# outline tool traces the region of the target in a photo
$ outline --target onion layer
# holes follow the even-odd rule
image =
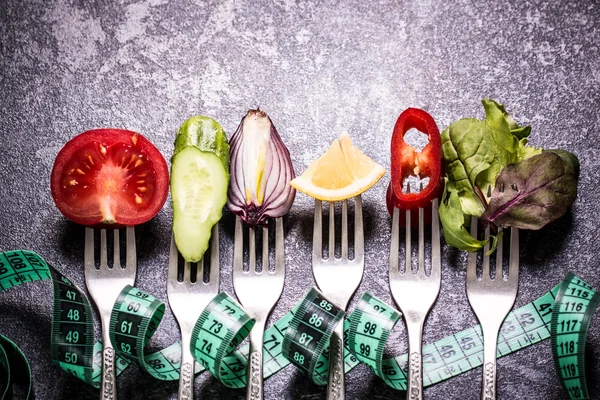
[[[276,218],[285,215],[290,209],[295,197],[295,190],[289,183],[295,176],[289,152],[267,114],[261,110],[248,110],[230,141],[230,181],[227,204],[229,209],[250,225],[265,225],[268,218]]]

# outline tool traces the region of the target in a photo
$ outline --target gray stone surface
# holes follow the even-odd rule
[[[430,0],[309,2],[288,0],[249,2],[194,2],[183,0],[42,2],[44,1],[0,1],[0,93],[2,150],[0,154],[0,249],[31,248],[83,287],[83,228],[66,221],[53,205],[48,180],[55,155],[66,141],[86,129],[105,126],[129,128],[145,134],[169,159],[177,127],[191,115],[206,114],[219,120],[230,136],[248,108],[261,106],[269,113],[290,150],[296,171],[301,172],[345,128],[359,147],[389,170],[389,145],[393,123],[402,110],[410,106],[425,108],[433,115],[442,130],[459,117],[483,117],[480,99],[488,96],[503,102],[519,122],[533,125],[533,145],[570,150],[580,156],[581,170],[578,199],[567,216],[540,231],[522,234],[520,289],[517,306],[531,301],[556,284],[567,271],[575,272],[600,289],[597,233],[600,192],[598,174],[599,162],[600,10],[596,1],[439,2]],[[31,361],[38,399],[96,399],[99,393],[52,365],[50,358],[51,289],[47,282],[26,285],[0,295],[0,332],[18,342]],[[551,361],[550,345],[549,340],[499,360],[500,399],[566,399]],[[288,272],[284,294],[272,317],[281,317],[313,285],[310,258],[313,201],[299,193],[285,226]],[[444,247],[442,291],[425,327],[426,343],[473,325],[476,321],[465,296],[465,254]],[[364,195],[366,226],[366,271],[359,293],[369,290],[390,303],[386,269],[391,226],[383,198],[389,175]],[[139,260],[137,286],[166,301],[165,283],[171,214],[168,204],[154,220],[137,229]],[[324,399],[324,388],[315,386],[291,366],[265,382],[267,399]],[[155,381],[134,365],[119,379],[120,399],[176,399],[176,384]],[[349,399],[403,398],[362,366],[347,375]],[[428,399],[478,399],[480,369],[426,389]],[[595,316],[586,349],[592,398],[600,399],[600,319]],[[227,213],[222,224],[222,289],[231,293],[232,216]],[[196,379],[196,394],[207,399],[242,399],[243,391],[228,390],[206,374]],[[173,315],[168,311],[148,350],[163,348],[179,338]],[[399,326],[389,352],[396,354],[405,349],[404,327]]]

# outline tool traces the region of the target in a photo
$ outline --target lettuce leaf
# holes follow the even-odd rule
[[[498,176],[507,165],[514,164],[540,153],[543,150],[527,145],[527,138],[532,130],[530,126],[520,127],[506,111],[503,105],[491,99],[482,99],[486,115],[485,121],[471,118],[462,119],[455,122],[442,132],[442,150],[447,174],[445,202],[440,207],[440,216],[444,230],[447,242],[462,250],[474,251],[482,247],[485,242],[466,238],[469,234],[464,226],[464,221],[470,216],[480,217],[486,209],[489,199],[487,195],[495,185]]]
[[[443,226],[444,238],[447,244],[460,249],[470,251],[475,251],[483,247],[487,241],[480,241],[471,236],[466,227],[468,221],[465,219],[465,215],[462,210],[458,193],[453,183],[446,178],[446,182],[442,199],[439,209],[439,215]]]

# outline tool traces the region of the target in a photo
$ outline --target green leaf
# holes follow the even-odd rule
[[[506,113],[502,105],[490,99],[483,99],[482,102],[486,112],[485,126],[490,130],[486,132],[484,137],[489,143],[492,159],[489,168],[477,177],[476,184],[485,192],[488,186],[493,187],[497,177],[500,172],[505,166],[519,161],[518,153],[519,145],[519,139],[511,133],[509,123],[505,117]]]
[[[485,245],[486,241],[480,241],[471,236],[465,227],[465,215],[462,210],[458,193],[453,183],[446,179],[444,191],[442,198],[442,202],[439,208],[439,214],[443,229],[445,241],[450,245],[459,249],[473,252],[481,248]]]
[[[531,132],[531,125],[523,126],[519,126],[516,122],[513,117],[509,115],[503,105],[498,103],[493,100],[489,99],[484,99],[484,102],[493,103],[497,109],[501,111],[507,123],[511,133],[520,140],[529,136]]]
[[[528,140],[527,138],[522,138],[524,139],[519,140],[519,146],[517,150],[517,162],[521,161],[525,159],[533,156],[542,152],[542,149],[531,146],[527,146]]]
[[[523,229],[537,230],[563,215],[576,198],[577,184],[574,168],[555,152],[544,152],[526,159],[516,164],[506,166],[497,179],[495,188],[492,194],[489,205],[482,218],[499,226],[511,226]],[[504,191],[499,190],[504,187]]]
[[[488,256],[492,254],[496,249],[501,242],[502,244],[503,232],[504,231],[500,231],[497,235],[490,235],[491,245],[490,250],[485,254],[488,255]]]
[[[476,119],[462,119],[455,122],[442,132],[442,147],[443,155],[446,165],[446,171],[449,181],[453,183],[459,198],[461,211],[466,214],[480,216],[484,210],[484,206],[478,196],[474,185],[477,177],[480,173],[488,169],[493,161],[493,154],[486,138],[487,130],[484,122]]]

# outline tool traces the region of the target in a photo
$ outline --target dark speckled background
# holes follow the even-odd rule
[[[154,142],[169,159],[176,129],[188,117],[199,114],[213,115],[231,135],[247,108],[262,106],[270,115],[290,149],[296,170],[300,173],[345,128],[360,148],[388,169],[391,131],[398,114],[409,105],[428,109],[442,130],[459,117],[484,117],[480,99],[489,96],[504,103],[519,122],[533,125],[532,144],[546,148],[563,148],[576,153],[582,162],[578,198],[569,214],[541,231],[522,234],[520,290],[516,304],[526,304],[553,286],[568,270],[577,273],[600,289],[597,232],[600,196],[599,179],[600,9],[596,1],[402,1],[305,2],[292,0],[199,2],[169,0],[76,2],[0,1],[0,108],[2,148],[0,155],[0,250],[23,248],[34,250],[83,287],[83,228],[66,221],[55,208],[49,192],[49,177],[54,157],[63,144],[78,133],[94,127],[112,126],[138,130]],[[50,285],[43,281],[0,294],[0,332],[18,342],[31,361],[38,399],[96,399],[99,393],[50,364]],[[566,399],[551,361],[550,345],[547,341],[499,360],[500,399]],[[283,296],[274,313],[274,319],[283,315],[313,283],[310,260],[313,200],[299,193],[286,224],[288,274]],[[444,247],[442,290],[425,328],[426,343],[473,325],[476,321],[465,298],[465,254]],[[364,196],[366,227],[366,269],[360,293],[369,290],[390,303],[386,270],[391,226],[383,202],[388,176]],[[138,228],[138,286],[166,302],[165,282],[171,215],[168,204],[152,222]],[[157,382],[134,366],[119,378],[120,399],[175,399],[176,383]],[[267,399],[323,399],[325,390],[314,385],[291,367],[266,381]],[[361,366],[347,375],[348,399],[401,399],[405,394],[395,392]],[[428,399],[474,399],[479,397],[480,373],[478,369],[425,390]],[[586,350],[591,396],[600,400],[600,318],[594,318]],[[222,289],[231,293],[232,218],[228,213],[222,223]],[[242,399],[243,392],[228,390],[206,374],[196,379],[196,394],[207,399]],[[180,333],[169,311],[149,347],[157,350],[177,340]],[[391,354],[405,350],[404,327],[398,327]]]

